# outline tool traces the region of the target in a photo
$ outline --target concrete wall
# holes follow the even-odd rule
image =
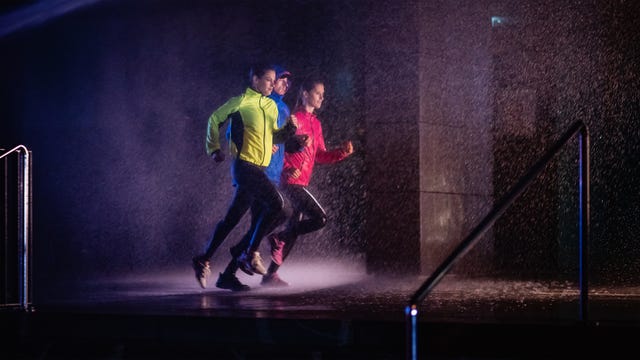
[[[485,7],[471,2],[462,6],[444,1],[410,2],[381,6],[369,14],[372,20],[367,29],[369,44],[380,56],[368,58],[366,111],[371,114],[368,118],[367,159],[368,207],[366,237],[370,246],[367,258],[372,270],[387,271],[391,269],[426,274],[432,272],[469,232],[492,201],[492,178],[489,88],[491,66],[489,50],[490,17]],[[479,264],[490,263],[491,239],[483,243],[466,258],[464,266],[481,271]],[[385,96],[375,96],[381,85]],[[383,84],[378,84],[378,79],[386,79]],[[374,19],[386,18],[382,23]]]
[[[418,121],[420,140],[420,216],[421,272],[427,274],[432,272],[467,235],[492,205],[492,160],[490,86],[492,65],[489,47],[491,30],[490,11],[483,2],[472,1],[458,2],[440,1],[420,2],[419,15],[419,95],[420,111]],[[458,263],[457,268],[476,273],[488,271],[485,267],[492,261],[492,239],[489,235]]]
[[[365,106],[367,130],[366,151],[366,164],[367,204],[365,236],[367,243],[367,264],[370,272],[417,273],[420,266],[420,215],[419,128],[418,124],[419,108],[418,38],[416,16],[417,4],[413,2],[396,2],[391,3],[376,3],[368,12],[366,27],[366,54],[377,54],[366,57]]]

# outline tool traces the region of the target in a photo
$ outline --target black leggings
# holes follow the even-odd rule
[[[205,255],[207,259],[211,258],[217,249],[246,212],[253,206],[256,215],[252,221],[251,233],[246,235],[250,240],[247,246],[254,251],[259,246],[260,242],[275,221],[282,217],[283,207],[283,199],[273,184],[264,173],[264,169],[260,167],[242,160],[235,159],[232,166],[232,173],[236,183],[236,191],[225,217],[217,224],[206,251]]]
[[[230,250],[231,253],[234,258],[238,257],[243,251],[249,248],[250,252],[256,251],[259,247],[261,240],[260,238],[251,245],[251,239],[257,225],[260,213],[260,208],[258,203],[254,202],[251,206],[251,224],[249,230],[243,237],[240,242],[233,246]],[[286,206],[275,219],[275,220],[266,226],[264,234],[269,234],[275,230],[278,227],[283,224],[290,214],[287,213]]]
[[[321,206],[311,193],[303,186],[299,185],[286,184],[282,186],[282,190],[291,203],[293,210],[288,222],[285,230],[277,234],[278,239],[285,242],[283,250],[283,260],[287,257],[298,237],[298,236],[319,230],[325,226],[327,221],[327,217],[325,212]]]

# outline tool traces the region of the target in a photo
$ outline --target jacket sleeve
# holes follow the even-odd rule
[[[219,133],[219,129],[233,112],[237,111],[242,99],[242,96],[237,96],[229,100],[213,112],[208,120],[206,142],[206,153],[210,156],[215,151],[220,149]]]
[[[329,164],[339,162],[347,157],[347,153],[339,148],[329,150],[322,150],[318,149],[316,156],[316,162],[320,164]]]
[[[318,127],[316,131],[316,140],[317,147],[315,159],[317,163],[322,164],[328,164],[335,163],[344,159],[347,157],[347,153],[342,150],[343,149],[338,148],[330,150],[326,149],[323,136],[322,129],[321,127]]]

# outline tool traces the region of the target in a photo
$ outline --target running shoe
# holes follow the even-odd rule
[[[236,259],[236,263],[239,269],[249,275],[253,275],[254,273],[252,269],[251,263],[251,259],[249,257],[246,252],[242,252]]]
[[[290,285],[285,281],[281,279],[277,273],[272,273],[274,274],[268,274],[263,276],[261,283],[262,286],[271,287],[286,287]]]
[[[245,252],[243,252],[236,261],[239,268],[244,272],[250,275],[253,275],[253,273],[257,273],[263,275],[267,273],[266,269],[263,264],[262,259],[259,252],[253,252],[251,257]]]
[[[237,277],[233,274],[226,274],[220,273],[218,279],[216,283],[216,287],[223,289],[227,289],[233,291],[244,291],[251,290],[249,286],[241,283]]]
[[[251,268],[254,273],[259,273],[257,274],[265,275],[267,272],[266,268],[265,268],[260,255],[259,252],[253,252],[253,255],[251,259]]]
[[[192,260],[192,265],[195,272],[195,276],[199,284],[203,289],[206,288],[207,282],[207,278],[210,274],[210,270],[209,261],[203,260],[199,257],[194,257]]]

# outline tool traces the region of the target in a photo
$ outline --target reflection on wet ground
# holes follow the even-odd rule
[[[405,307],[410,297],[426,278],[422,276],[396,277],[366,275],[362,267],[340,264],[299,264],[293,263],[281,269],[280,275],[291,284],[285,288],[269,288],[260,286],[260,276],[249,276],[239,273],[239,279],[252,287],[251,291],[238,293],[215,288],[216,275],[209,279],[210,288],[202,289],[198,286],[190,268],[175,272],[140,275],[114,279],[93,280],[35,304],[40,311],[50,309],[104,313],[145,314],[180,314],[198,316],[224,316],[345,319],[403,320]],[[531,281],[484,278],[464,278],[457,276],[445,276],[421,305],[420,321],[537,322],[571,321],[579,318],[579,288],[577,282],[562,280]],[[640,286],[591,286],[589,290],[588,320],[595,321],[634,322],[640,321]]]
[[[426,277],[387,277],[367,275],[363,268],[349,264],[316,264],[291,262],[281,269],[280,276],[292,285],[286,288],[261,288],[259,276],[237,275],[252,288],[249,292],[236,293],[215,288],[200,289],[190,268],[171,272],[137,275],[108,279],[95,279],[62,287],[36,299],[33,312],[17,313],[1,313],[0,330],[11,335],[0,342],[0,358],[43,359],[239,359],[403,359],[406,355],[407,328],[404,310],[410,298]],[[593,286],[589,294],[588,322],[579,321],[579,292],[577,283],[563,280],[532,281],[446,276],[420,306],[417,338],[420,358],[449,360],[474,359],[564,359],[585,356],[610,359],[634,349],[635,340],[640,333],[640,286]],[[208,282],[215,285],[216,275]]]

